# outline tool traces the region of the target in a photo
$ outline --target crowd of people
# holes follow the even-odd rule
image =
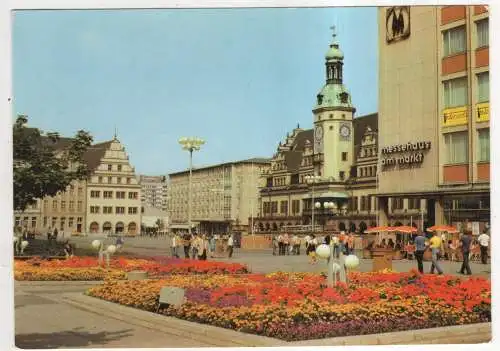
[[[180,250],[183,249],[184,258],[189,259],[187,258],[202,260],[207,260],[208,257],[213,258],[220,254],[226,254],[230,259],[233,255],[234,249],[234,239],[232,234],[225,234],[221,235],[215,234],[212,235],[184,232],[174,234],[171,239],[171,256],[179,258],[182,253]]]
[[[354,249],[354,233],[346,234],[342,232],[340,233],[316,235],[314,234],[300,235],[296,234],[290,235],[287,233],[281,233],[273,236],[272,239],[273,255],[277,255],[281,256],[288,255],[300,255],[302,246],[305,248],[305,253],[310,259],[310,264],[316,264],[316,249],[318,245],[325,244],[329,245],[333,240],[334,252],[337,258],[339,257],[340,253],[349,254],[353,253]]]

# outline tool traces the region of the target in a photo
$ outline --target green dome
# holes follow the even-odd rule
[[[321,90],[318,94],[318,98],[313,110],[321,108],[354,108],[352,104],[351,97],[348,91],[343,84],[326,84]]]
[[[340,50],[338,44],[332,44],[327,52],[325,56],[326,60],[343,60],[344,56],[343,52]]]

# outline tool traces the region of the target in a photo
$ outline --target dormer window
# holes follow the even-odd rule
[[[318,94],[317,97],[317,104],[320,105],[323,103],[323,96],[322,94]]]
[[[348,103],[348,94],[345,92],[343,92],[339,94],[339,96],[341,103],[346,104]]]

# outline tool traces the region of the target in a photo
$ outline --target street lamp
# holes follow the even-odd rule
[[[189,232],[191,235],[192,227],[191,219],[192,213],[192,159],[193,151],[198,151],[201,149],[201,145],[205,144],[205,141],[203,139],[196,137],[181,137],[179,140],[179,144],[181,145],[183,150],[189,151],[190,158],[189,167],[189,175],[188,198],[188,222]]]
[[[316,175],[307,175],[309,176],[305,176],[305,179],[308,184],[311,184],[312,191],[311,195],[312,199],[312,204],[311,208],[312,212],[312,231],[314,234],[315,230],[315,207],[319,208],[322,205],[318,202],[319,203],[314,203],[314,189],[315,183],[318,183],[321,179],[321,177]]]

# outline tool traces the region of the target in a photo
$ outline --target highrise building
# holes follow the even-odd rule
[[[138,181],[141,186],[141,200],[142,206],[151,208],[155,208],[163,211],[167,211],[168,197],[168,182],[166,176],[155,176],[141,175],[137,177]]]

